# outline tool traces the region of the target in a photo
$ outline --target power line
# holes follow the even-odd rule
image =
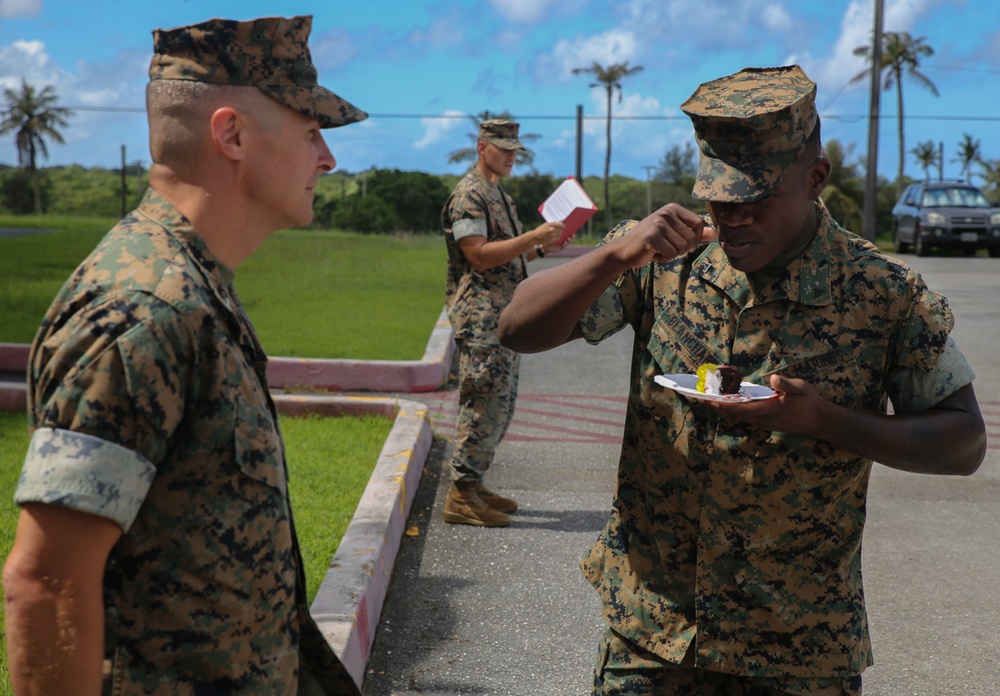
[[[369,113],[370,118],[391,119],[439,119],[443,120],[458,119],[476,119],[477,115],[441,114],[386,113]],[[994,122],[1000,122],[1000,116],[922,115],[908,115],[903,120]],[[120,107],[76,106],[68,105],[59,107],[75,111],[118,113],[146,113],[145,108]],[[624,115],[612,117],[616,121],[688,121],[687,115]],[[576,115],[543,114],[539,115],[516,115],[518,121],[558,120],[575,121]],[[869,118],[868,114],[820,114],[823,120],[849,122]],[[606,120],[606,114],[583,115],[583,120]],[[879,120],[894,121],[898,118],[893,114],[880,114]]]

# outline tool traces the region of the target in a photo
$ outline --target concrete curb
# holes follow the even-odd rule
[[[418,361],[407,361],[320,359],[277,357],[269,359],[267,371],[269,385],[273,388],[290,388],[303,387],[320,388],[332,391],[370,391],[394,393],[418,393],[438,390],[446,382],[453,358],[455,347],[446,311],[443,309],[431,334],[422,359]]]
[[[27,385],[22,382],[0,382],[0,411],[26,411],[27,407]]]
[[[366,668],[408,516],[433,439],[427,406],[422,403],[388,398],[278,395],[274,398],[279,412],[285,415],[300,415],[311,413],[327,416],[374,413],[396,418],[356,510],[311,606],[311,613],[329,642],[358,684],[363,684]]]

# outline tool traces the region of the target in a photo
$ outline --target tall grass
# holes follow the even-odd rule
[[[370,236],[328,231],[285,230],[272,236],[237,271],[235,285],[268,353],[275,356],[396,360],[419,360],[444,302],[446,250],[441,236],[399,237]],[[57,231],[16,237],[0,237],[0,342],[30,343],[49,304],[70,273],[116,221],[112,219],[86,219],[51,216],[31,217],[0,217],[0,227],[48,227]]]

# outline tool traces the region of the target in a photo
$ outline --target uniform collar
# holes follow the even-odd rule
[[[499,189],[500,185],[499,181],[496,182],[492,181],[475,166],[473,166],[469,171],[484,185],[494,189]]]
[[[204,272],[205,276],[221,289],[231,284],[235,276],[235,272],[219,260],[212,252],[189,220],[164,196],[152,188],[148,188],[135,213],[159,225],[184,248],[186,252]]]
[[[816,234],[801,256],[791,261],[783,273],[776,281],[755,294],[752,289],[745,273],[732,267],[718,242],[711,242],[693,262],[692,274],[716,286],[740,307],[783,299],[789,299],[805,305],[820,306],[829,304],[832,298],[830,261],[836,234],[843,231],[832,218],[822,201],[816,201],[818,226]]]

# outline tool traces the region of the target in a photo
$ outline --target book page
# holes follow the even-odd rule
[[[595,206],[585,191],[575,179],[569,178],[564,181],[549,197],[544,203],[541,210],[542,216],[547,222],[556,221],[563,221],[577,208],[593,209]]]

